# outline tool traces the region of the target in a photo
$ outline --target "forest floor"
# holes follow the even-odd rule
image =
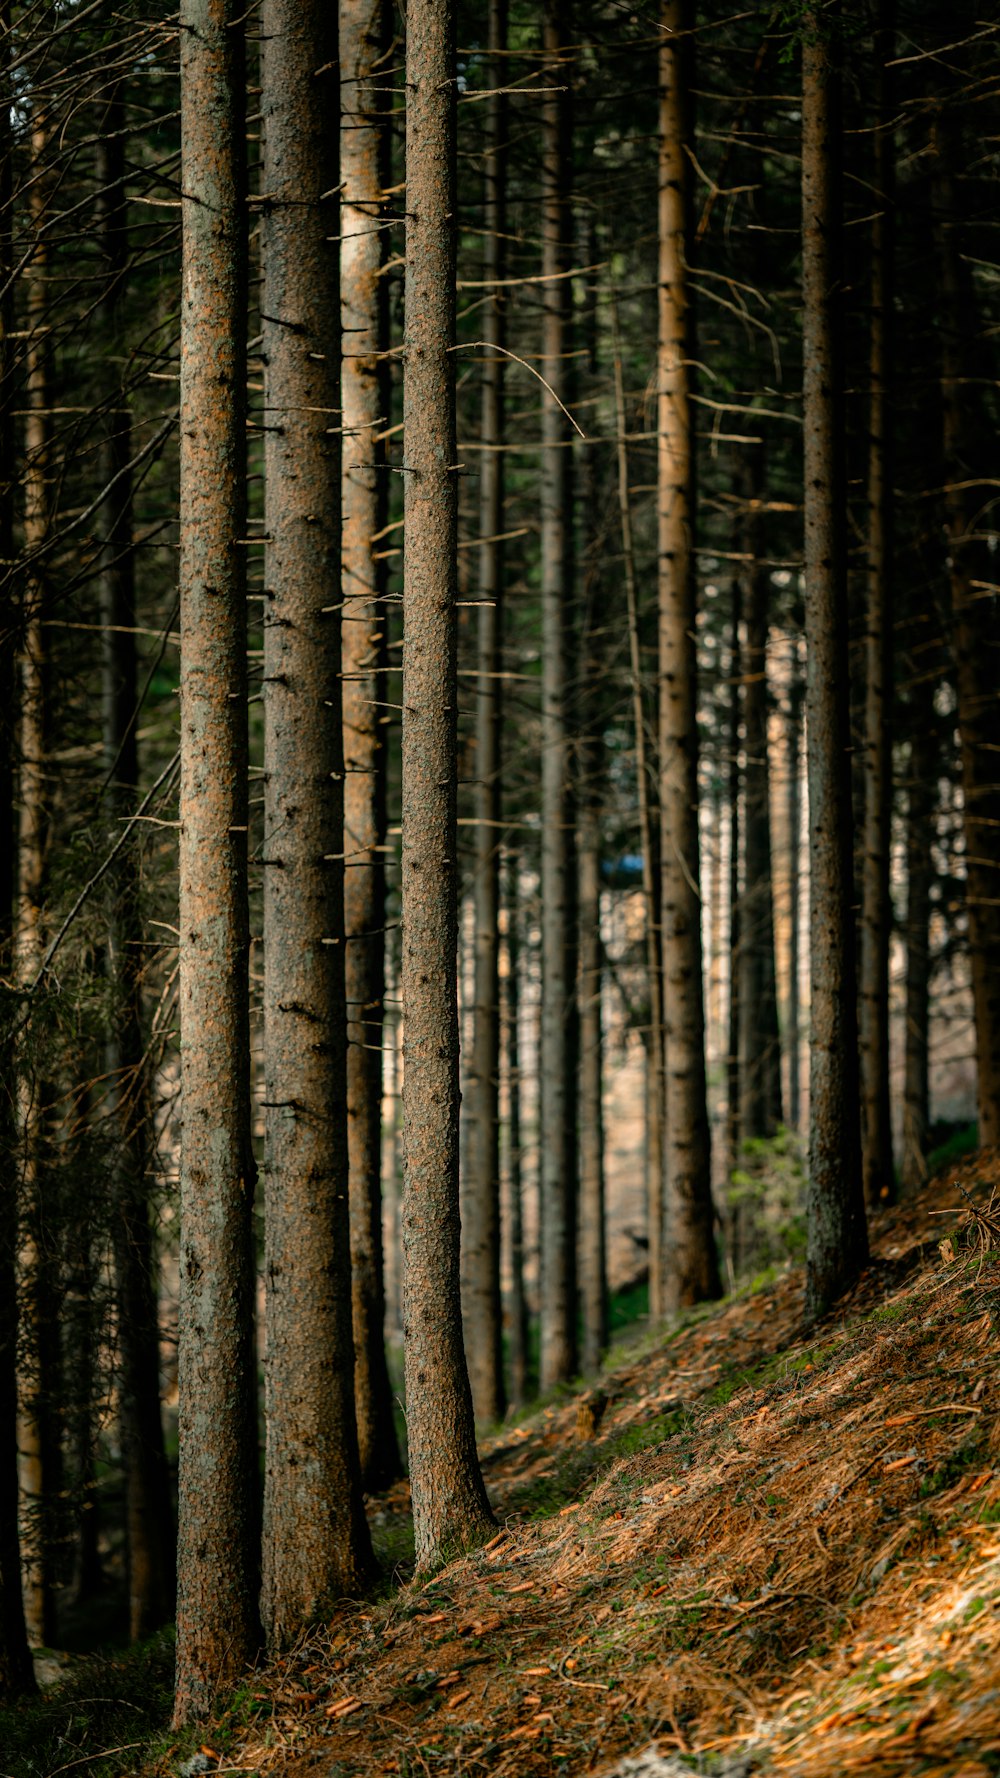
[[[599,1388],[567,1396],[504,1428],[482,1448],[484,1471],[501,1530],[489,1545],[422,1582],[404,1580],[377,1603],[352,1608],[282,1661],[261,1669],[209,1728],[130,1755],[147,1778],[201,1772],[256,1773],[275,1778],[347,1778],[630,1773],[671,1778],[693,1771],[733,1778],[748,1774],[981,1777],[1000,1774],[1000,1220],[987,1213],[1000,1184],[1000,1157],[977,1156],[935,1179],[920,1197],[876,1218],[870,1268],[837,1313],[805,1332],[801,1326],[802,1272],[791,1268],[769,1287],[689,1317],[667,1338],[614,1353]],[[406,1487],[379,1501],[381,1538],[406,1525]],[[59,1769],[114,1773],[137,1768],[84,1750]],[[988,1216],[974,1220],[959,1186]]]

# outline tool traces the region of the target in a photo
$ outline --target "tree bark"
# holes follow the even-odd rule
[[[799,675],[798,644],[796,638],[787,711],[787,808],[789,859],[789,943],[788,956],[789,996],[786,1020],[786,1040],[789,1062],[788,1118],[791,1130],[798,1131],[801,1121],[801,1099],[800,1080],[801,1058],[799,987],[800,963],[800,884],[799,861],[801,837],[800,747],[802,703],[802,688]]]
[[[852,913],[852,824],[847,696],[847,605],[844,542],[847,527],[840,453],[842,388],[837,319],[840,145],[837,88],[826,31],[828,16],[816,8],[806,14],[802,51],[803,377],[808,759],[812,985],[811,990],[810,1115],[806,1313],[820,1316],[855,1279],[867,1258],[868,1246],[860,1165],[858,1052]]]
[[[889,954],[891,931],[890,869],[892,798],[893,609],[894,561],[891,416],[893,411],[894,172],[893,111],[890,67],[894,51],[894,0],[881,0],[874,46],[877,63],[873,181],[877,210],[872,227],[869,415],[867,597],[865,636],[864,795],[859,976],[859,1000],[863,1178],[866,1203],[871,1209],[895,1196],[889,1078]]]
[[[14,996],[4,993],[0,1003],[0,1699],[7,1701],[36,1691],[27,1637],[22,1592],[17,1449],[18,1390],[17,1385],[18,1304],[16,1287],[18,1232],[17,1079],[12,1031],[18,1006]],[[0,107],[0,561],[12,561],[14,541],[14,480],[16,471],[12,414],[14,395],[11,207],[12,187],[10,105]],[[17,675],[13,635],[0,640],[0,979],[14,980],[14,908],[17,877],[14,811],[15,764],[17,743]],[[0,0],[0,80],[7,91],[9,5]]]
[[[471,1392],[462,1339],[460,1291],[459,1102],[457,983],[456,493],[455,368],[455,95],[453,0],[426,0],[409,13],[407,39],[407,219],[404,376],[404,630],[402,756],[402,850],[403,918],[401,981],[404,1027],[403,1311],[408,1443],[417,1567],[425,1573],[452,1551],[482,1541],[494,1524],[477,1460]]]
[[[765,481],[763,447],[752,457],[744,547],[747,556],[745,612],[746,634],[743,667],[745,736],[744,855],[745,884],[740,917],[741,1102],[741,1138],[773,1138],[782,1119],[780,1039],[776,981],[770,807],[767,654],[770,582],[767,570],[760,565],[762,539],[759,507]]]
[[[917,685],[911,716],[912,726],[907,793],[907,827],[906,994],[903,1135],[901,1182],[904,1192],[915,1192],[926,1182],[929,1118],[929,1072],[930,950],[929,946],[930,896],[934,875],[933,849],[938,753],[933,704],[933,679]]]
[[[507,1163],[510,1290],[507,1319],[511,1401],[521,1406],[529,1395],[529,1321],[524,1275],[524,1244],[519,1021],[520,1011],[520,915],[518,891],[518,857],[511,852],[507,865],[505,902],[506,968],[502,976],[502,1012],[505,1040],[500,1054],[506,1061],[508,1122]]]
[[[601,923],[602,796],[605,765],[598,698],[603,676],[596,635],[599,576],[593,569],[594,580],[588,591],[584,654],[584,682],[590,695],[581,725],[578,842],[577,846],[579,947],[579,1273],[582,1334],[581,1367],[584,1376],[593,1376],[599,1369],[608,1341],[608,1321],[603,1100],[603,986],[604,962]]]
[[[957,683],[967,884],[966,893],[976,1036],[979,1142],[988,1148],[1000,1144],[1000,702],[997,697],[996,667],[1000,654],[1000,625],[992,598],[982,597],[982,586],[995,580],[994,558],[982,533],[983,473],[994,444],[989,422],[980,407],[978,381],[982,374],[982,335],[967,264],[960,251],[961,212],[951,170],[961,145],[951,142],[942,130],[937,143],[938,163],[934,184],[934,225],[944,307],[941,341],[942,438],[945,464],[945,525],[948,542],[951,601],[951,645]]]
[[[743,593],[741,576],[735,575],[732,582],[731,639],[730,643],[729,786],[730,839],[729,848],[729,996],[728,1017],[726,1149],[727,1169],[730,1174],[738,1166],[742,1136],[741,1121],[741,1096],[740,1013],[742,934],[741,844],[744,823],[741,819],[742,781],[741,763],[743,688],[742,646],[741,636]]]
[[[259,1513],[254,1338],[253,1198],[255,1171],[250,1142],[249,1020],[248,999],[246,612],[243,552],[236,541],[245,536],[246,185],[244,155],[244,9],[234,0],[184,0],[181,13],[182,222],[180,583],[181,605],[180,998],[183,1107],[178,1378],[180,1410],[177,1645],[174,1723],[202,1716],[253,1657],[259,1645],[258,1572]]]
[[[690,38],[682,0],[664,0],[661,12],[659,172],[659,272],[657,398],[657,496],[659,617],[659,752],[662,853],[662,940],[665,1043],[665,1179],[668,1244],[664,1307],[671,1312],[722,1293],[714,1233],[706,1088],[698,816],[697,664],[695,647],[694,454],[691,406],[691,333],[686,250],[690,211],[688,137]]]
[[[658,808],[655,765],[649,760],[629,479],[626,412],[621,343],[617,306],[613,299],[612,312],[617,441],[617,479],[629,641],[630,682],[644,906],[646,964],[650,1009],[645,1045],[647,1070],[645,1155],[650,1321],[655,1326],[664,1316],[663,1094],[664,1086],[662,964],[660,937],[660,908]],[[658,719],[654,712],[651,731],[656,734]]]
[[[502,806],[502,688],[504,453],[504,359],[499,351],[484,362],[482,387],[479,572],[476,707],[476,815],[474,879],[474,1028],[468,1098],[470,1178],[463,1194],[463,1315],[474,1406],[478,1422],[495,1423],[502,1418],[506,1404],[503,1373],[500,1268],[499,1081],[499,849]],[[493,285],[483,308],[483,332],[499,349],[505,346],[505,298],[501,286],[505,274],[506,194],[506,78],[507,0],[490,0],[488,82],[493,91],[486,108],[483,278]]]
[[[48,1214],[46,1173],[51,1163],[45,1136],[52,1092],[44,1078],[44,1038],[19,1078],[19,1132],[22,1174],[21,1255],[21,1306],[22,1378],[19,1433],[25,1614],[31,1642],[51,1646],[57,1635],[56,1594],[63,1480],[59,1327],[59,1220]],[[24,548],[28,561],[23,602],[20,686],[17,979],[25,991],[36,980],[45,950],[45,907],[49,821],[47,766],[49,718],[49,672],[43,616],[45,584],[36,559],[48,539],[50,524],[50,424],[47,253],[44,234],[50,186],[44,175],[50,135],[45,119],[37,119],[32,130],[31,149],[34,174],[29,193],[29,220],[34,239],[27,298],[26,401],[24,499]]]
[[[575,865],[569,712],[571,601],[574,586],[572,457],[565,418],[557,403],[545,395],[542,412],[541,525],[542,629],[542,855],[541,860],[542,944],[541,1128],[546,1132],[541,1157],[540,1385],[543,1391],[574,1376],[577,1368],[576,1198],[577,1194],[575,991],[576,982]],[[543,100],[542,227],[542,373],[559,400],[566,402],[570,281],[564,277],[573,236],[570,213],[572,121],[568,71],[561,58],[571,38],[568,0],[546,0],[543,16],[543,43],[551,91]]]
[[[336,1600],[361,1590],[373,1567],[362,1499],[354,1405],[347,1152],[344,941],[344,767],[340,690],[340,452],[332,419],[339,407],[338,133],[329,127],[329,111],[339,103],[337,13],[323,0],[263,0],[261,57],[264,205],[262,224],[266,567],[265,611],[264,1002],[266,1273],[266,1441],[262,1613],[270,1650],[285,1648],[311,1624],[329,1616]]]
[[[130,1638],[141,1640],[173,1615],[175,1554],[172,1505],[160,1410],[156,1263],[149,1217],[142,1014],[140,886],[135,851],[127,847],[108,875],[107,969],[115,1008],[105,1046],[105,1113],[114,1137],[115,1270],[121,1374],[121,1426],[125,1471]],[[129,408],[113,398],[106,416],[99,471],[102,485],[111,489],[95,515],[95,533],[99,541],[102,632],[104,799],[108,822],[115,837],[130,812],[139,779],[136,715],[134,556],[132,551],[131,430]],[[100,307],[107,349],[114,353],[120,329],[119,304],[128,267],[123,95],[116,86],[107,104],[99,153],[99,214],[106,283]]]
[[[341,570],[344,604],[342,640],[345,865],[344,898],[347,1019],[347,1109],[355,1407],[362,1481],[370,1493],[386,1488],[402,1471],[384,1343],[385,1306],[381,1180],[383,1025],[385,962],[386,725],[382,708],[387,654],[386,563],[375,542],[387,519],[388,493],[383,434],[388,425],[388,305],[384,267],[386,232],[380,225],[387,157],[377,65],[387,48],[384,0],[341,0],[341,307],[344,342],[341,377],[343,427]]]

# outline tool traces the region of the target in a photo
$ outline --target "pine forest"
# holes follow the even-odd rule
[[[1000,60],[1000,22],[964,0],[774,0],[741,8],[677,0],[178,0],[0,0],[0,1778],[191,1778],[218,1771],[324,1778],[649,1778],[1000,1773]]]

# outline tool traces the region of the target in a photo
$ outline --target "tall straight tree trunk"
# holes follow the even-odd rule
[[[657,415],[657,497],[659,618],[659,753],[662,850],[662,939],[665,1042],[665,1174],[667,1243],[664,1306],[670,1311],[720,1294],[721,1286],[714,1234],[706,1086],[698,816],[697,664],[695,646],[694,445],[691,403],[691,327],[686,246],[689,220],[689,22],[683,0],[664,0],[661,12],[660,82]]]
[[[864,800],[859,977],[859,1001],[863,1179],[866,1203],[871,1209],[895,1195],[889,1080],[889,954],[891,930],[890,869],[892,795],[893,603],[894,564],[892,462],[894,169],[893,112],[890,63],[894,52],[894,0],[880,0],[875,42],[876,90],[873,184],[877,209],[872,228],[868,496],[867,598],[865,632]]]
[[[476,813],[474,883],[474,1028],[468,1097],[470,1173],[463,1195],[463,1315],[476,1420],[496,1423],[505,1412],[500,1271],[499,1081],[499,852],[502,805],[502,687],[504,454],[504,359],[499,351],[484,362],[482,390],[479,574],[476,710]],[[494,93],[487,103],[486,127],[483,278],[491,288],[482,312],[484,336],[499,348],[505,345],[506,185],[506,78],[507,0],[490,0],[488,81]]]
[[[173,1616],[175,1551],[172,1507],[160,1408],[156,1264],[149,1215],[143,1052],[140,889],[135,851],[126,848],[109,874],[107,968],[115,1006],[105,1046],[105,1112],[114,1137],[115,1273],[122,1379],[120,1407],[125,1474],[130,1638],[135,1642]],[[94,518],[100,548],[105,806],[113,834],[129,815],[138,784],[134,570],[130,476],[131,430],[129,408],[113,401],[106,416],[100,461],[101,482],[109,491]],[[127,208],[125,182],[125,109],[120,88],[115,89],[106,108],[98,161],[99,211],[106,286],[99,310],[108,352],[115,353],[119,328],[119,304],[128,267]]]
[[[933,845],[938,753],[933,704],[933,680],[918,684],[911,714],[912,728],[907,794],[906,864],[907,868],[905,1057],[901,1181],[904,1192],[916,1192],[928,1177],[929,1073],[930,952],[929,947],[930,894],[934,876]]]
[[[603,672],[597,626],[602,587],[596,562],[590,568],[583,655],[584,681],[587,696],[580,727],[577,849],[579,944],[579,1273],[582,1334],[581,1367],[584,1375],[594,1375],[599,1369],[608,1339],[608,1314],[603,1100],[603,987],[604,961],[601,931],[601,855],[604,754],[599,703]],[[590,511],[596,511],[596,495]]]
[[[796,640],[789,691],[787,718],[787,814],[789,861],[789,938],[788,959],[789,995],[786,1019],[786,1040],[789,1062],[788,1120],[791,1129],[797,1131],[801,1123],[799,982],[800,968],[800,885],[799,862],[801,835],[800,750],[802,703],[802,687],[799,675],[798,646]]]
[[[246,482],[246,185],[244,151],[244,10],[237,0],[184,0],[181,12],[181,92],[183,263],[181,326],[180,594],[181,598],[180,999],[183,1113],[180,1194],[178,1580],[175,1724],[201,1716],[253,1658],[259,1644],[258,1586],[259,1513],[254,1325],[253,1201],[255,1170],[250,1141],[248,970],[246,620],[244,557]]]
[[[284,1648],[367,1580],[373,1563],[362,1500],[355,1417],[346,1112],[346,1019],[343,926],[344,770],[340,692],[340,449],[334,420],[339,404],[338,134],[328,119],[339,102],[337,12],[323,0],[263,0],[261,94],[265,204],[261,232],[266,432],[265,443],[266,605],[265,609],[264,998],[266,1274],[266,1444],[262,1612],[270,1649]]]
[[[742,785],[741,762],[743,687],[741,627],[742,623],[742,580],[738,574],[732,581],[730,664],[729,752],[729,985],[727,1063],[726,1163],[729,1174],[738,1166],[741,1145],[740,964],[742,943],[741,870],[741,842],[743,827],[741,816]]]
[[[17,1082],[12,1031],[17,1002],[6,998],[0,1004],[0,1699],[10,1700],[36,1690],[27,1637],[22,1591],[17,1450],[18,1387],[17,1382],[18,1303],[16,1290],[18,1226]],[[13,394],[13,325],[11,192],[12,188],[10,106],[7,96],[10,14],[6,0],[0,0],[0,74],[4,101],[0,106],[0,481],[0,561],[12,561],[14,541],[14,480],[16,472],[12,418]],[[17,675],[13,636],[0,641],[0,977],[14,979],[14,924],[17,871],[14,841],[14,796],[17,743]]]
[[[543,399],[541,491],[542,661],[542,956],[541,1127],[546,1133],[541,1155],[540,1387],[544,1390],[573,1376],[577,1367],[576,1192],[577,1153],[576,1136],[577,1094],[575,1026],[575,872],[569,716],[571,609],[574,581],[572,461],[565,418],[555,401]],[[551,92],[543,99],[542,228],[542,357],[544,377],[560,400],[566,402],[570,281],[562,275],[569,264],[573,233],[570,209],[572,122],[568,66],[561,59],[571,40],[568,0],[546,0],[543,16],[543,43]]]
[[[58,1309],[59,1272],[58,1217],[49,1214],[50,1164],[46,1134],[51,1093],[38,1058],[19,1080],[19,1128],[22,1176],[21,1277],[23,1376],[20,1398],[19,1446],[23,1520],[24,1600],[29,1636],[34,1643],[53,1644],[57,1630],[56,1606],[60,1505],[63,1495]],[[33,126],[31,144],[34,177],[29,194],[29,219],[35,242],[28,285],[24,505],[25,580],[20,681],[20,758],[18,862],[17,979],[26,990],[37,977],[45,947],[45,906],[48,839],[48,783],[49,675],[43,614],[46,584],[34,558],[46,545],[50,526],[50,442],[47,256],[44,233],[50,185],[44,175],[50,137],[45,120]]]
[[[960,740],[970,955],[975,1018],[980,1145],[1000,1145],[1000,701],[997,696],[996,672],[1000,651],[1000,626],[993,598],[983,597],[982,587],[995,581],[994,560],[982,538],[983,468],[994,445],[989,422],[980,407],[978,380],[982,375],[982,336],[968,265],[960,249],[961,216],[952,169],[962,150],[941,131],[934,189],[934,223],[944,308],[941,336],[941,397],[945,484],[944,501],[951,597],[951,647],[955,665]]]
[[[838,331],[839,137],[838,88],[827,38],[829,15],[813,8],[805,17],[802,53],[802,187],[805,575],[811,935],[810,1115],[806,1313],[818,1317],[852,1283],[867,1258],[868,1246],[860,1163],[858,1048],[852,915],[852,825],[847,694],[847,598],[844,539],[847,527],[842,466],[841,377]]]
[[[457,1005],[457,734],[455,324],[455,89],[453,0],[427,0],[409,12],[406,49],[407,133],[407,213],[404,382],[404,628],[402,758],[402,862],[403,918],[401,978],[404,1027],[403,1313],[408,1444],[417,1567],[424,1572],[451,1551],[483,1540],[494,1523],[477,1462],[471,1392],[462,1338],[460,1279],[458,1010]]]
[[[649,758],[629,478],[623,365],[617,303],[612,301],[617,444],[617,479],[629,643],[630,681],[644,909],[646,963],[650,1011],[646,1047],[646,1135],[645,1154],[650,1322],[655,1325],[662,1320],[664,1311],[663,1217],[663,1104],[664,1082],[662,970],[660,931],[659,840],[655,769]],[[656,716],[651,727],[656,733]]]
[[[507,1319],[511,1401],[522,1406],[529,1394],[529,1320],[525,1288],[520,1054],[519,1031],[520,1001],[520,915],[518,891],[518,856],[511,852],[505,873],[506,967],[502,977],[502,1014],[505,1038],[501,1053],[506,1060],[508,1121],[507,1164],[510,1289]]]
[[[746,635],[743,665],[745,737],[744,863],[745,885],[741,911],[740,947],[741,1069],[741,1132],[744,1139],[773,1137],[781,1121],[781,1061],[776,979],[771,838],[767,658],[770,581],[767,569],[760,564],[763,543],[760,509],[761,493],[766,481],[763,448],[752,457],[748,494],[749,507],[743,539],[747,555],[745,612]]]
[[[387,108],[378,91],[378,64],[387,46],[385,0],[341,0],[341,309],[344,338],[341,378],[343,426],[341,570],[344,604],[341,653],[343,686],[345,879],[345,989],[347,1004],[347,1114],[356,1421],[363,1484],[374,1493],[402,1473],[384,1343],[385,1306],[381,1183],[383,1020],[385,985],[385,912],[386,742],[382,707],[387,651],[386,563],[374,541],[386,523],[388,494],[384,444],[378,442],[388,423],[388,315],[382,211],[387,138],[379,113]]]

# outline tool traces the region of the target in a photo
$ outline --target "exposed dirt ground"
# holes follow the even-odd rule
[[[569,1398],[496,1437],[483,1450],[486,1477],[502,1530],[489,1546],[373,1607],[356,1608],[256,1682],[204,1741],[210,1769],[315,1778],[606,1773],[625,1755],[656,1744],[671,1770],[976,1777],[1000,1770],[1000,1251],[964,1206],[960,1184],[985,1211],[1000,1180],[1000,1159],[978,1157],[933,1182],[921,1198],[877,1220],[871,1268],[840,1312],[804,1335],[800,1323],[802,1275],[792,1270],[772,1287],[690,1320],[669,1340],[617,1358],[596,1394]],[[191,1750],[168,1753],[156,1770],[173,1774]],[[403,1488],[385,1502],[386,1512],[406,1512]]]

